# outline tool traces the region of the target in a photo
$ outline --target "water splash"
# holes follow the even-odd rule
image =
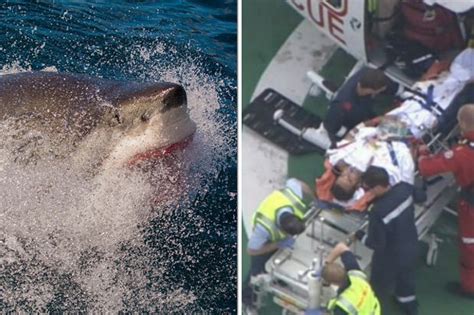
[[[201,239],[189,239],[194,227],[201,231],[207,230],[206,218],[195,212],[197,196],[206,195],[222,167],[235,152],[233,143],[235,136],[232,125],[218,113],[223,104],[219,96],[220,85],[204,71],[200,62],[188,57],[184,62],[179,55],[180,67],[164,66],[151,56],[160,50],[156,46],[151,48],[141,47],[133,53],[134,59],[127,65],[138,79],[166,80],[183,84],[187,91],[191,117],[197,124],[198,130],[191,145],[183,152],[138,170],[101,171],[92,175],[88,170],[95,166],[91,158],[56,158],[48,156],[32,164],[19,163],[12,153],[18,148],[16,140],[27,134],[31,136],[31,130],[13,129],[7,121],[0,122],[0,130],[4,136],[1,141],[0,188],[1,207],[0,222],[0,310],[37,312],[58,311],[118,312],[123,311],[188,312],[197,308],[196,302],[201,293],[186,285],[186,280],[179,277],[173,267],[177,263],[182,264],[185,271],[198,259],[189,248],[199,251]],[[31,68],[15,63],[4,68],[4,74],[26,71]],[[232,289],[221,282],[222,292]],[[159,231],[153,231],[154,222],[159,222]],[[155,238],[157,232],[162,243],[157,246]],[[50,144],[46,141],[40,145],[47,150]],[[148,62],[146,71],[139,65]],[[165,248],[173,248],[171,257]]]
[[[236,306],[236,123],[236,26],[237,6],[235,1],[210,2],[188,1],[150,2],[138,5],[135,0],[112,5],[108,2],[87,3],[67,2],[32,4],[20,2],[0,4],[0,9],[6,18],[0,22],[0,60],[3,69],[0,74],[43,69],[50,66],[52,71],[83,73],[106,78],[145,81],[169,81],[182,84],[187,90],[190,113],[198,128],[193,141],[187,149],[153,165],[143,165],[141,170],[123,170],[112,172],[89,172],[97,167],[96,150],[85,150],[71,159],[55,157],[47,148],[58,145],[43,137],[34,151],[43,157],[35,164],[22,161],[26,154],[15,155],[21,137],[28,136],[35,141],[36,133],[28,128],[10,128],[5,120],[0,122],[0,260],[0,310],[5,311],[46,312],[135,312],[186,313],[207,311],[212,313],[235,312]],[[233,33],[229,41],[219,35]]]

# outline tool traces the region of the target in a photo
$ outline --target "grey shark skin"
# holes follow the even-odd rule
[[[171,83],[140,83],[108,80],[79,75],[50,72],[27,72],[0,76],[0,118],[4,121],[9,120],[15,127],[37,132],[26,137],[18,148],[17,154],[26,154],[29,160],[37,150],[30,147],[41,147],[44,136],[53,144],[55,155],[67,155],[88,142],[92,143],[94,139],[100,139],[107,152],[105,157],[109,164],[120,165],[136,155],[148,151],[166,147],[190,137],[195,131],[195,125],[187,113],[186,94],[182,86]]]

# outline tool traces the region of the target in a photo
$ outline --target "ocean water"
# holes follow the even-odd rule
[[[88,172],[94,163],[90,150],[83,152],[72,159],[40,159],[28,164],[18,159],[19,140],[32,136],[28,126],[12,122],[7,116],[0,119],[0,312],[57,312],[118,313],[123,312],[236,314],[237,252],[236,212],[237,206],[237,61],[237,0],[98,1],[3,1],[0,5],[0,75],[29,71],[49,71],[85,74],[102,78],[144,82],[167,81],[182,84],[187,92],[189,112],[198,127],[192,142],[186,149],[137,169],[121,169],[110,172]],[[51,143],[41,142],[42,150],[47,151]],[[91,151],[102,151],[99,145]]]

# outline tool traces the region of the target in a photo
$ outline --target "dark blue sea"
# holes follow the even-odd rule
[[[0,184],[17,177],[15,186],[0,185],[0,258],[0,312],[137,313],[221,314],[236,313],[237,301],[237,17],[237,0],[97,1],[3,1],[0,5],[0,75],[29,71],[48,71],[85,74],[93,77],[144,82],[167,81],[182,84],[187,92],[190,115],[198,127],[192,143],[180,157],[167,159],[162,166],[169,168],[166,172],[154,171],[151,181],[157,194],[165,192],[167,200],[150,205],[135,200],[140,191],[138,183],[148,187],[142,179],[114,178],[103,180],[97,188],[90,188],[90,182],[60,165],[21,167],[14,161],[1,161],[0,166]],[[8,144],[4,135],[0,150],[6,150]]]

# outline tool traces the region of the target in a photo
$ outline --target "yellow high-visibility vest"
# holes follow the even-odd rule
[[[270,236],[270,241],[274,242],[285,239],[287,236],[277,225],[277,219],[278,211],[283,208],[292,208],[294,216],[302,220],[307,210],[307,207],[301,198],[294,193],[291,189],[287,188],[285,189],[275,191],[268,196],[260,205],[253,217],[253,228],[257,224],[259,224],[267,230]]]
[[[347,314],[354,315],[381,315],[381,309],[380,304],[371,287],[367,280],[366,276],[362,271],[356,270],[352,270],[348,272],[348,274],[350,281],[350,286],[334,299],[331,300],[328,305],[328,310],[332,312],[335,308],[337,306],[347,312]]]

